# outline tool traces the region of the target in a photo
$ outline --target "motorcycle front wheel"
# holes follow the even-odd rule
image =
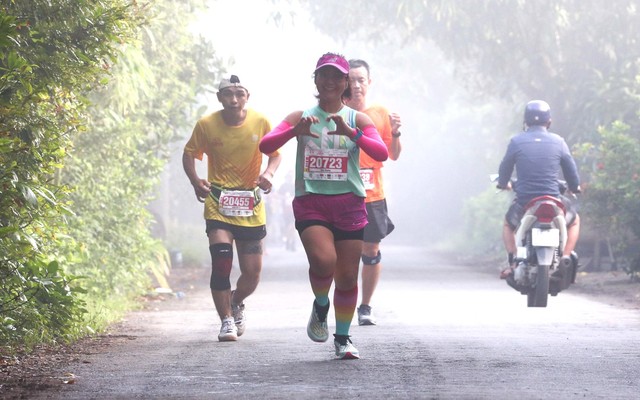
[[[537,271],[535,281],[535,286],[530,289],[527,295],[527,303],[528,307],[546,307],[548,298],[549,286],[549,266],[543,265],[537,265]]]

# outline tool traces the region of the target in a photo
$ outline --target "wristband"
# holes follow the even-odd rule
[[[393,133],[392,132],[392,137],[397,138],[399,138],[401,136],[401,132],[399,131],[398,130],[395,134]]]
[[[356,127],[357,134],[351,138],[352,141],[357,142],[363,135],[363,131],[357,128]]]

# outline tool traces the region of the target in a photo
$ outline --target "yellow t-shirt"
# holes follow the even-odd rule
[[[364,152],[361,152],[360,157],[361,176],[364,170],[372,170],[371,175],[367,179],[369,184],[365,183],[366,191],[366,202],[378,201],[385,198],[382,173],[383,162],[377,161],[373,159]],[[390,151],[392,139],[392,132],[391,123],[389,117],[389,111],[381,105],[374,105],[362,111],[371,118],[383,141]]]
[[[202,161],[203,154],[207,154],[208,164],[208,181],[213,185],[220,188],[233,189],[253,190],[256,186],[255,182],[259,176],[263,158],[263,154],[259,151],[259,143],[262,137],[271,130],[271,125],[265,116],[248,108],[245,120],[241,126],[229,126],[224,123],[221,110],[208,115],[198,120],[193,130],[191,137],[185,146],[184,152]],[[264,201],[259,202],[255,208],[252,216],[244,217],[222,215],[219,210],[218,203],[211,195],[205,201],[204,219],[213,219],[235,225],[252,227],[266,224],[266,214]],[[278,155],[277,151],[271,155]]]

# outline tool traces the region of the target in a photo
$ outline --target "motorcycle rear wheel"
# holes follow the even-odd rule
[[[549,288],[549,266],[543,265],[538,265],[537,270],[535,282],[535,286],[530,289],[527,295],[527,307],[546,307],[548,298]]]

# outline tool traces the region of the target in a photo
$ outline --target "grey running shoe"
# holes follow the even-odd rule
[[[325,306],[318,306],[314,299],[311,315],[307,327],[307,333],[310,339],[316,342],[326,342],[329,336],[328,327],[326,320],[329,308],[329,303]]]
[[[237,328],[234,322],[233,318],[227,318],[222,321],[221,329],[218,337],[219,341],[236,341],[238,337]]]
[[[357,309],[358,317],[358,324],[362,326],[363,325],[376,325],[376,321],[374,317],[373,316],[371,307],[368,305],[362,305]]]
[[[232,303],[232,313],[237,329],[237,336],[239,337],[244,333],[246,326],[245,321],[246,323],[245,311],[244,313],[245,307],[244,303],[237,305]],[[235,291],[235,290],[231,292],[231,299]]]
[[[343,335],[334,335],[335,339],[334,338],[335,354],[337,359],[345,360],[352,359],[359,359],[359,352],[352,343],[349,336]]]

